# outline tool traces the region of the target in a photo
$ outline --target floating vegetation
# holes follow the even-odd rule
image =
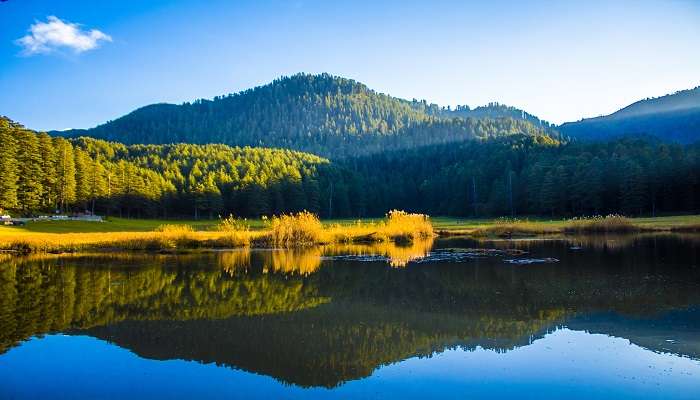
[[[555,258],[548,257],[546,258],[528,258],[508,259],[502,260],[505,262],[510,264],[521,265],[526,265],[544,263],[555,263],[560,261]]]

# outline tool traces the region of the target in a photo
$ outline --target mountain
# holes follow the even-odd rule
[[[326,74],[316,75],[299,74],[278,79],[269,84],[237,93],[179,105],[167,104],[153,104],[136,110],[124,116],[91,129],[51,133],[66,136],[87,136],[130,144],[165,144],[178,142],[197,143],[222,143],[231,145],[279,147],[305,151],[325,156],[342,157],[424,145],[519,134],[535,136],[555,133],[545,125],[533,122],[531,116],[516,109],[501,106],[470,110],[464,107],[454,111],[416,100],[408,101],[375,92],[359,82]]]
[[[563,135],[574,138],[586,140],[603,140],[623,136],[630,136],[645,135],[657,137],[665,141],[684,143],[694,143],[700,139],[700,86],[693,89],[681,91],[661,97],[642,100],[634,103],[610,115],[587,119],[576,122],[566,123],[560,126],[559,130]]]

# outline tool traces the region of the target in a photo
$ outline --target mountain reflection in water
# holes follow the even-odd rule
[[[117,254],[52,256],[5,260],[0,266],[0,356],[34,336],[57,332],[103,339],[145,358],[157,360],[183,359],[215,364],[262,374],[301,387],[336,387],[346,382],[370,376],[379,367],[417,356],[430,356],[455,348],[470,350],[482,348],[505,352],[524,346],[564,326],[569,329],[620,337],[653,352],[671,353],[700,361],[700,274],[697,239],[693,236],[656,235],[545,240],[480,242],[458,238],[416,243],[405,248],[391,244],[335,246],[289,250],[241,250],[182,255]],[[513,265],[503,262],[514,252],[523,257],[556,258],[558,263]],[[456,254],[462,257],[432,257],[437,254]]]

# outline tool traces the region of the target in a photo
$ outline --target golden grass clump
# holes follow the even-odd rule
[[[317,216],[307,211],[302,211],[295,214],[284,214],[279,216],[275,216],[270,219],[270,236],[272,244],[276,246],[285,247],[305,246],[317,244],[323,242],[324,234],[322,224]]]
[[[231,213],[228,217],[221,219],[219,224],[217,226],[217,231],[224,233],[221,237],[217,239],[216,247],[228,247],[232,248],[249,246],[251,242],[250,224],[249,224],[247,219],[233,216]]]
[[[125,243],[119,246],[135,250],[160,250],[188,248],[189,249],[198,247],[200,243],[195,237],[193,226],[182,224],[162,224],[155,229],[156,235],[139,240],[132,240],[128,239]]]
[[[615,214],[604,216],[599,216],[580,218],[575,218],[568,221],[564,228],[564,231],[576,233],[622,233],[639,231],[640,229],[632,220],[624,216]]]
[[[159,232],[171,234],[184,234],[194,232],[193,226],[182,224],[160,224],[153,232]]]
[[[230,214],[227,218],[221,219],[217,227],[218,231],[229,232],[246,232],[250,230],[250,225],[246,218],[235,217],[234,215]]]
[[[399,210],[391,210],[387,215],[387,221],[384,227],[384,235],[392,240],[402,242],[411,242],[416,239],[425,239],[434,236],[433,227],[428,216],[424,214],[410,213]]]

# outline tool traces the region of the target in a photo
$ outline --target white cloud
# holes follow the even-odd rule
[[[65,48],[70,49],[76,53],[80,53],[97,48],[102,41],[112,42],[112,38],[108,35],[96,29],[88,30],[82,30],[78,24],[63,21],[55,16],[49,16],[46,22],[37,22],[31,25],[29,29],[29,34],[17,40],[16,43],[23,47],[23,54],[28,55],[45,53],[49,53],[59,48]]]

